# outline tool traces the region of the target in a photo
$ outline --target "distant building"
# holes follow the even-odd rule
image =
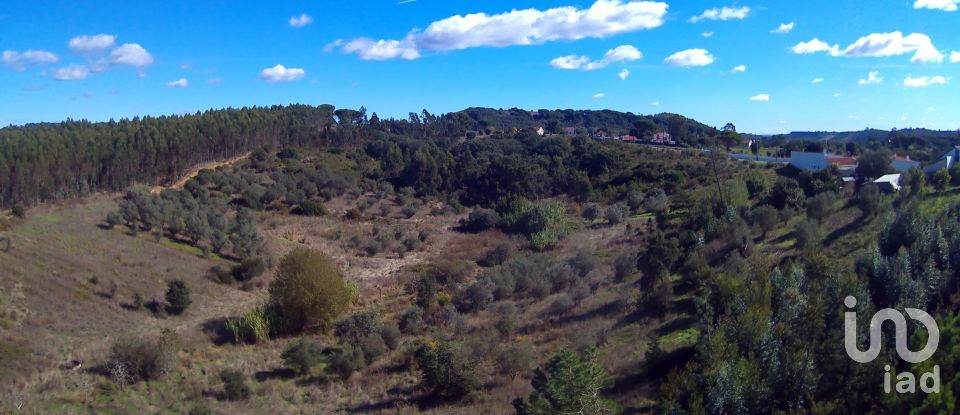
[[[925,167],[924,170],[927,173],[934,173],[941,169],[949,169],[960,160],[960,147],[955,147],[942,156],[938,161]]]
[[[535,131],[539,136],[544,136],[545,132],[544,128],[541,126],[542,127],[538,127]]]
[[[637,141],[637,137],[630,135],[626,135],[618,138],[621,139],[619,140],[626,142],[635,142]]]
[[[790,160],[790,165],[798,169],[806,171],[818,171],[827,168],[829,164],[825,153],[819,152],[801,152],[795,151],[791,153]]]
[[[609,132],[605,129],[604,128],[600,128],[594,131],[594,138],[600,140],[605,140],[610,138]]]
[[[889,193],[896,192],[901,189],[900,181],[901,183],[901,174],[888,174],[881,177],[873,181],[878,187],[881,191]]]
[[[564,127],[562,131],[563,134],[573,136],[577,135],[577,129],[574,127]]]
[[[659,144],[675,144],[670,133],[661,131],[654,134],[651,142]]]
[[[910,170],[914,168],[918,168],[922,165],[920,163],[912,160],[908,156],[904,157],[895,154],[891,160],[891,166],[895,169],[900,172],[905,172]]]

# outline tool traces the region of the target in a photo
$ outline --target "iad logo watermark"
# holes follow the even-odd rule
[[[907,344],[907,322],[903,314],[897,310],[888,308],[879,311],[871,318],[869,332],[869,348],[865,351],[860,351],[858,347],[857,330],[857,319],[855,311],[849,311],[845,312],[844,336],[846,352],[850,358],[859,363],[869,363],[879,356],[882,346],[882,324],[886,321],[892,321],[895,326],[895,347],[900,358],[909,363],[919,363],[927,360],[936,352],[939,342],[939,329],[935,320],[925,311],[912,308],[905,308],[906,313],[912,318],[923,324],[929,334],[926,345],[918,352],[910,351]],[[922,374],[920,378],[920,389],[926,393],[940,393],[939,365],[935,365],[932,372]],[[910,372],[904,372],[896,375],[897,382],[895,388],[897,393],[916,393],[916,375]],[[884,369],[884,393],[891,393],[891,367],[887,364]],[[857,304],[857,299],[849,295],[844,302],[845,306],[852,310]]]

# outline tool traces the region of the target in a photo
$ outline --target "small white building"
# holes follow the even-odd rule
[[[790,165],[798,169],[806,171],[818,171],[827,168],[829,165],[826,155],[822,152],[801,152],[796,151],[791,152],[790,161]]]
[[[900,185],[902,174],[887,174],[873,181],[874,185],[875,183],[881,191],[890,192],[896,192],[900,190],[902,185]]]
[[[544,128],[541,126],[542,127],[538,127],[538,130],[537,128],[536,133],[540,136],[544,136],[545,132]]]

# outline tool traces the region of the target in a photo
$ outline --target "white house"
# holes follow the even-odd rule
[[[941,159],[934,163],[923,168],[926,173],[934,173],[941,169],[949,169],[960,160],[960,148],[955,147],[942,156]]]
[[[901,174],[887,174],[873,181],[877,185],[881,191],[890,192],[898,192],[901,188],[900,184],[901,178]]]
[[[544,128],[541,126],[542,127],[538,127],[538,130],[537,128],[536,133],[540,136],[544,136],[545,132]]]
[[[817,171],[828,167],[829,165],[826,155],[822,152],[801,152],[796,151],[791,152],[790,161],[790,165],[798,169],[806,171]]]

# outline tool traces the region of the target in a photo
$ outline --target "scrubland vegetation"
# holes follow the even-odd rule
[[[868,182],[844,190],[835,169],[812,173],[709,155],[693,149],[647,147],[575,137],[538,137],[523,124],[530,113],[471,111],[436,117],[424,112],[402,121],[367,118],[364,111],[289,107],[104,124],[44,126],[36,132],[4,131],[0,145],[15,146],[22,135],[87,137],[116,133],[140,143],[131,129],[194,144],[197,159],[104,176],[90,169],[78,188],[64,189],[59,180],[76,172],[56,170],[35,190],[5,193],[3,201],[34,202],[106,190],[123,192],[22,208],[0,217],[0,383],[6,408],[44,413],[513,413],[902,413],[914,407],[930,413],[950,407],[957,384],[957,351],[947,348],[916,368],[897,360],[892,347],[870,365],[853,364],[843,351],[843,298],[856,295],[861,316],[884,307],[929,309],[940,324],[943,345],[956,338],[960,244],[960,174],[911,172],[901,192],[887,195]],[[670,128],[688,144],[722,145],[722,133],[678,116],[638,117],[620,114],[544,112],[540,121],[589,123],[602,119],[629,129]],[[883,395],[879,381],[885,364],[918,372],[939,363],[944,386],[942,395]],[[182,185],[151,192],[147,185],[173,178],[196,162],[250,150],[251,155],[234,163],[200,171]],[[165,131],[212,132],[217,122],[231,127],[220,144],[202,145]],[[926,333],[912,326],[911,345],[920,344]]]

